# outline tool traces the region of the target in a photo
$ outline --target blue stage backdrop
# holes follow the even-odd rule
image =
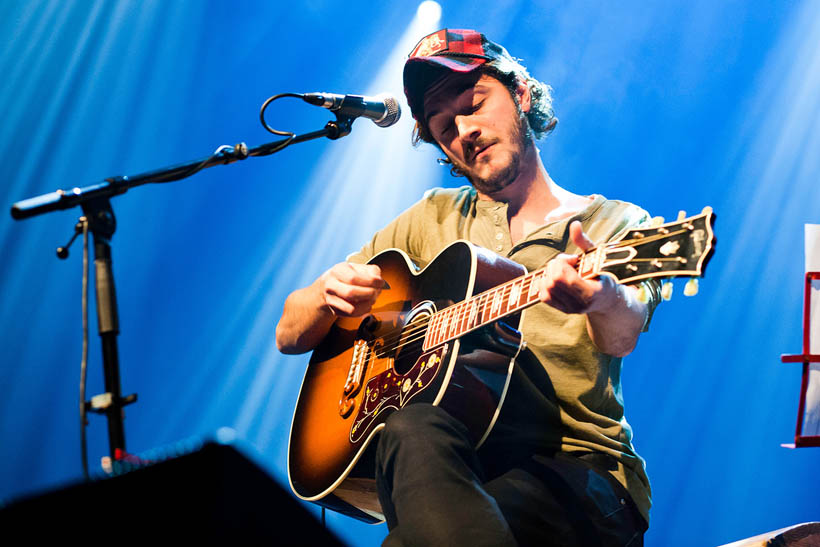
[[[128,449],[137,453],[231,426],[257,461],[287,489],[285,465],[290,421],[308,356],[282,357],[274,347],[274,329],[287,293],[308,283],[433,186],[464,184],[435,163],[435,149],[410,146],[411,121],[401,91],[402,58],[422,35],[443,26],[481,29],[526,62],[533,74],[554,86],[558,129],[539,145],[552,178],[574,191],[628,200],[666,217],[711,206],[717,211],[718,247],[696,299],[677,296],[659,307],[651,327],[624,365],[626,414],[634,428],[636,449],[646,458],[655,498],[647,545],[717,545],[819,517],[817,498],[820,485],[817,449],[787,450],[779,444],[793,440],[800,367],[780,364],[779,354],[800,352],[804,222],[820,222],[820,5],[814,0],[787,2],[698,0],[658,2],[443,1],[441,19],[419,16],[411,3],[330,2],[104,1],[15,0],[0,3],[0,151],[0,195],[6,208],[19,199],[207,156],[221,144],[259,144],[274,140],[258,123],[258,108],[269,95],[284,92],[394,93],[406,108],[402,122],[386,130],[360,119],[345,140],[303,143],[274,156],[206,170],[183,182],[142,186],[112,200],[118,221],[113,253],[121,317],[120,355],[123,393],[138,392],[139,402],[125,410]],[[68,241],[80,210],[70,210],[18,222],[5,213],[0,221],[2,365],[0,369],[0,497],[6,501],[81,478],[77,389],[81,351],[81,244],[75,244],[67,261],[57,261],[53,250]],[[269,108],[268,121],[277,128],[301,132],[322,128],[330,113],[287,98]],[[328,514],[328,526],[352,545],[378,545],[387,529]],[[107,451],[105,422],[91,415],[88,446],[94,468]],[[92,309],[89,396],[102,391],[101,360]]]

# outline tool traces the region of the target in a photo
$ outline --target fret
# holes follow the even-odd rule
[[[505,284],[497,288],[500,294],[499,317],[504,315],[508,309],[509,301],[509,292],[510,284]]]
[[[484,324],[488,322],[487,317],[487,309],[488,293],[486,292],[480,295],[478,300],[479,314],[479,324]]]
[[[440,329],[441,337],[440,343],[447,339],[447,333],[449,325],[450,317],[450,309],[448,308],[442,312],[442,317]]]
[[[456,319],[455,323],[456,327],[456,336],[460,336],[464,331],[464,322],[466,318],[466,308],[464,302],[459,302],[455,307],[455,311]]]
[[[432,340],[429,345],[430,347],[438,345],[440,342],[441,337],[440,328],[442,316],[442,312],[438,312],[433,315],[432,323],[431,324]]]
[[[458,317],[457,319],[458,306],[452,306],[448,309],[450,312],[450,317],[448,335],[448,339],[455,337],[458,332]]]
[[[522,280],[518,280],[512,283],[510,287],[510,294],[508,300],[508,312],[514,309],[517,307],[521,292],[521,286],[523,283],[523,278]]]
[[[530,285],[528,292],[527,298],[528,302],[532,302],[537,298],[538,292],[538,279],[539,275],[542,275],[545,270],[538,270],[530,276],[531,280]]]
[[[461,334],[463,334],[469,330],[470,330],[470,300],[466,300],[461,303]]]
[[[458,327],[458,336],[462,335],[467,330],[468,308],[467,302],[463,301],[458,305],[458,315],[459,319],[457,323]]]
[[[476,325],[478,313],[478,308],[477,299],[473,297],[470,301],[468,323],[468,329],[473,329]]]
[[[491,319],[495,319],[500,313],[502,301],[502,293],[497,289],[493,290],[492,304],[490,312],[491,316]]]

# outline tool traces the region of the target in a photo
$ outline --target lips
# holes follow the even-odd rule
[[[484,144],[477,148],[477,150],[473,155],[470,162],[474,162],[479,159],[479,157],[483,155],[488,149],[492,147],[495,143],[486,143],[488,144]]]

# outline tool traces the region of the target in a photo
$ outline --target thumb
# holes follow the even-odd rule
[[[583,232],[583,228],[581,222],[576,220],[569,225],[570,237],[571,241],[580,249],[584,252],[595,246],[590,238]]]

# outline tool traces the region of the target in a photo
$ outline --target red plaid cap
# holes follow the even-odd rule
[[[409,55],[404,67],[403,77],[405,94],[413,116],[417,120],[422,116],[424,92],[436,81],[449,72],[469,73],[485,63],[501,60],[515,62],[506,49],[474,30],[462,29],[441,29],[421,39]]]

